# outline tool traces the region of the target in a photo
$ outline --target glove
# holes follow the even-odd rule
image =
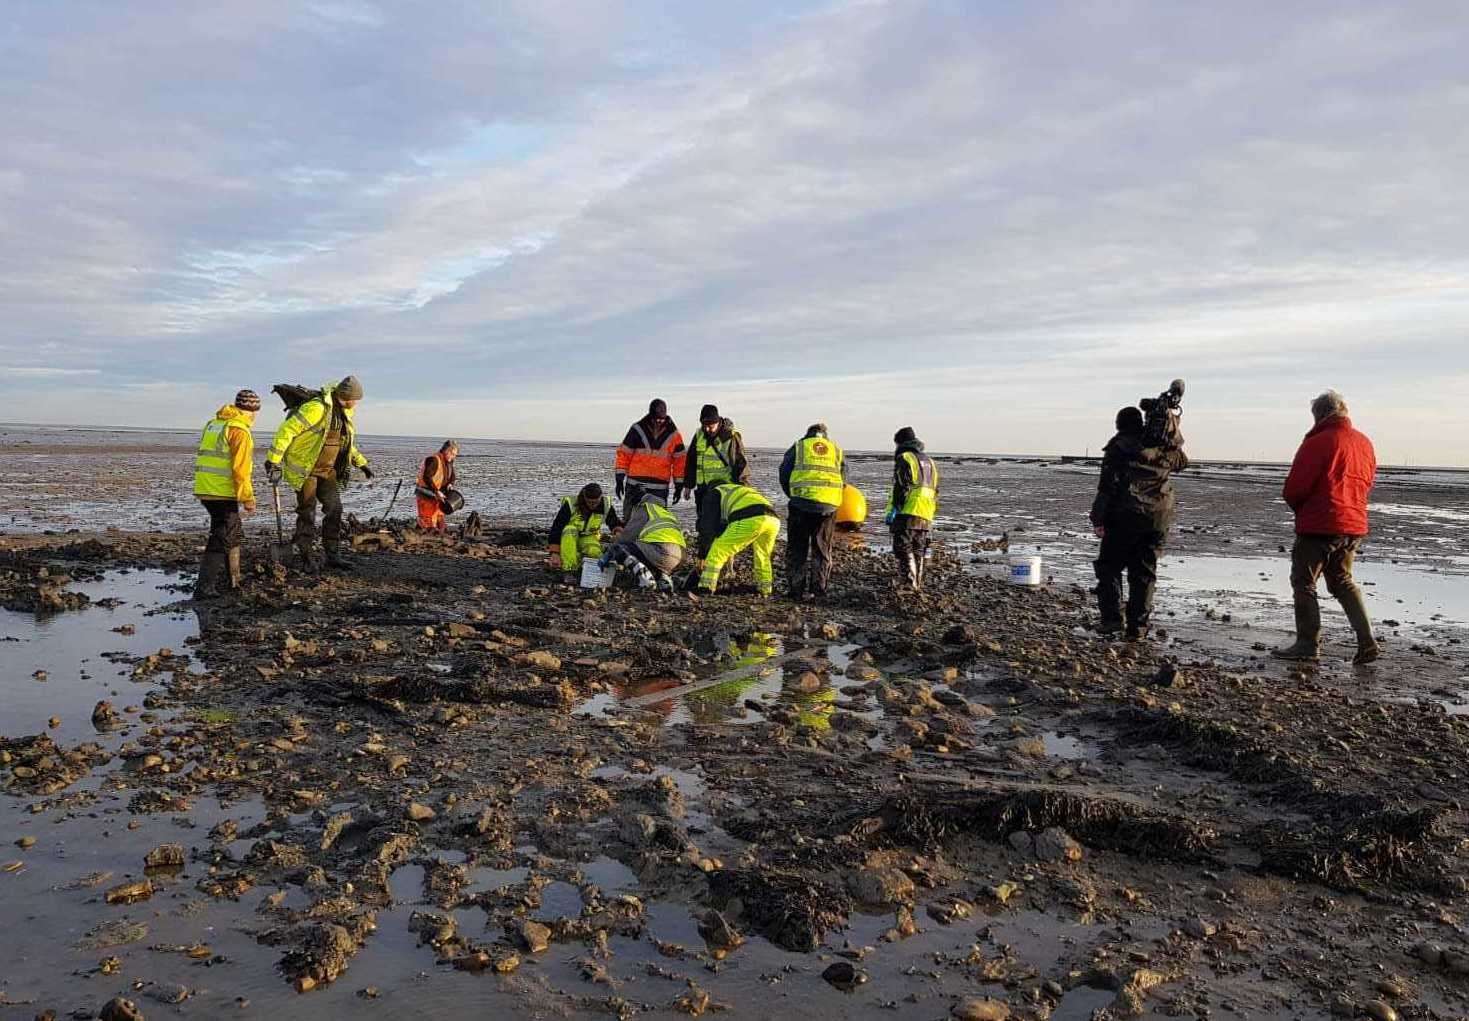
[[[890,526],[895,520],[897,515],[896,508],[889,507],[887,510],[884,517],[884,523]]]
[[[361,469],[362,474],[366,479],[371,480],[375,477],[374,471],[368,466],[363,466]]]
[[[622,500],[625,495],[625,474],[617,474],[615,482],[615,495],[618,500]]]
[[[249,515],[255,512],[257,505],[255,499],[242,502],[242,509],[243,513]]]
[[[611,562],[612,556],[610,551],[600,557],[597,562],[600,570],[605,571]]]
[[[675,486],[673,490],[672,503],[676,505],[683,499],[685,491],[683,486]]]
[[[282,471],[280,465],[276,463],[267,461],[265,464],[265,474],[269,482],[273,484],[277,483],[282,477]]]

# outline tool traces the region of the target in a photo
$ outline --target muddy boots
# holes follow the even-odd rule
[[[897,586],[899,591],[908,592],[917,591],[919,585],[917,564],[912,552],[897,557]]]
[[[1302,601],[1295,602],[1294,607],[1296,630],[1296,638],[1293,644],[1273,650],[1272,655],[1279,659],[1302,661],[1314,661],[1320,658],[1320,636],[1321,622],[1319,604],[1314,599],[1308,602]]]
[[[1363,665],[1376,661],[1380,655],[1380,648],[1372,634],[1370,621],[1360,589],[1355,585],[1350,585],[1338,593],[1338,599],[1354,631],[1357,641],[1357,650],[1352,661],[1356,665]]]
[[[915,590],[921,592],[923,589],[927,556],[921,555],[915,555],[915,561],[914,572],[915,582],[914,586]]]
[[[238,592],[241,587],[242,581],[241,550],[238,546],[227,551],[227,562],[229,587],[232,592]]]
[[[202,557],[193,598],[197,600],[215,599],[224,594],[228,586],[229,566],[227,554],[215,552],[206,552]]]
[[[320,565],[315,556],[313,539],[307,538],[299,538],[293,539],[293,545],[299,558],[302,570],[309,574],[317,574],[320,570]]]
[[[333,540],[323,543],[325,554],[325,562],[328,567],[338,571],[350,572],[355,569],[355,565],[348,559],[342,555],[339,541]]]

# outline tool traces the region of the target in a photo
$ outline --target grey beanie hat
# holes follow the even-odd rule
[[[365,394],[361,381],[354,375],[348,375],[340,381],[336,388],[336,395],[343,400],[361,400]]]

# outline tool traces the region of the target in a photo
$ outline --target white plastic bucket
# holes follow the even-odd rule
[[[1038,556],[1018,556],[1010,558],[1009,573],[1010,582],[1017,585],[1036,586],[1040,585],[1042,580],[1042,558]]]
[[[582,563],[580,586],[585,589],[599,589],[608,588],[612,586],[616,570],[611,564],[604,571],[595,558],[585,558]]]

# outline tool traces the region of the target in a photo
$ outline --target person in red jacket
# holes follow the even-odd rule
[[[1357,650],[1352,662],[1361,665],[1377,660],[1381,650],[1373,636],[1363,597],[1352,576],[1354,557],[1368,531],[1367,502],[1376,474],[1375,451],[1369,439],[1351,425],[1345,400],[1335,391],[1326,391],[1312,402],[1311,409],[1316,423],[1299,447],[1284,485],[1283,498],[1294,513],[1296,538],[1292,553],[1291,578],[1296,629],[1295,643],[1273,651],[1278,658],[1294,660],[1317,660],[1320,654],[1321,620],[1316,581],[1324,575],[1327,589],[1340,602],[1357,637]]]

